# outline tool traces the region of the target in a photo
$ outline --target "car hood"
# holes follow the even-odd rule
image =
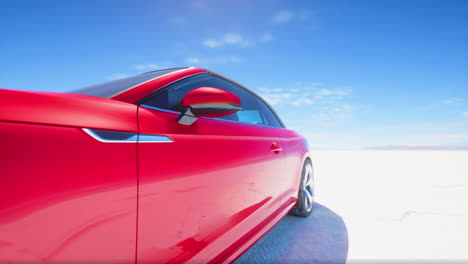
[[[131,104],[109,99],[91,96],[67,93],[22,91],[5,89],[0,89],[0,121],[36,123],[52,125],[70,126],[88,128],[117,130],[122,131],[137,131],[136,115],[137,109],[136,105]]]

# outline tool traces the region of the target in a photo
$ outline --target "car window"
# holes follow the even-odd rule
[[[275,127],[283,127],[282,123],[279,120],[276,116],[272,111],[269,106],[267,106],[264,102],[259,99],[257,99],[258,101],[259,107],[264,119],[267,125]]]
[[[269,108],[252,93],[242,88],[237,85],[219,77],[208,74],[200,74],[195,76],[189,77],[166,87],[163,90],[147,101],[142,104],[163,109],[179,112],[183,110],[180,104],[183,97],[189,92],[200,87],[213,87],[225,90],[235,94],[240,98],[242,110],[236,113],[218,118],[219,119],[248,123],[281,127],[279,122],[270,121],[268,114],[263,108]]]
[[[91,86],[74,90],[68,92],[72,93],[81,94],[95,96],[106,98],[111,98],[116,95],[125,91],[130,88],[148,81],[185,68],[174,68],[170,69],[166,69],[154,71],[133,76],[125,78]]]

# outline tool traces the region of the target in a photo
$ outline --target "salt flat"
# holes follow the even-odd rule
[[[312,153],[316,176],[316,200],[340,216],[346,225],[349,241],[348,264],[362,260],[468,260],[468,151],[320,151]]]
[[[418,261],[425,263],[445,263],[449,261],[457,261],[468,262],[468,151],[321,151],[312,153],[316,177],[316,204],[310,218],[286,217],[238,260],[235,264],[252,263],[404,263]]]

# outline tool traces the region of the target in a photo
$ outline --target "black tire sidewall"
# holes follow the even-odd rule
[[[296,205],[291,212],[291,214],[302,217],[306,217],[310,215],[313,209],[314,201],[312,201],[312,207],[309,212],[306,205],[305,204],[304,194],[305,195],[303,191],[304,179],[306,171],[306,167],[309,163],[312,167],[312,163],[308,158],[304,163],[302,167],[300,183],[298,194],[298,198],[296,204]],[[312,178],[314,176],[313,172],[312,174]],[[313,171],[313,166],[312,169]]]

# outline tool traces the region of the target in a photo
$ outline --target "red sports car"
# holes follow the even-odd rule
[[[239,84],[215,73],[203,69],[190,67],[160,70],[65,93],[20,91],[0,89],[0,263],[48,262],[55,263],[113,263],[182,262],[205,263],[232,262],[244,252],[288,213],[305,217],[311,213],[313,200],[313,173],[311,161],[304,138],[293,131],[286,129],[272,108],[258,96]]]

